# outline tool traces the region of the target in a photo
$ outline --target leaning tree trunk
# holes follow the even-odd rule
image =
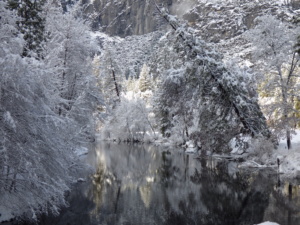
[[[224,96],[224,101],[227,101],[228,105],[232,106],[236,114],[237,118],[241,123],[245,129],[247,131],[253,135],[251,136],[257,136],[261,135],[267,138],[271,138],[271,133],[267,127],[266,120],[258,104],[257,99],[251,97],[247,89],[238,85],[234,85],[232,81],[226,79],[228,76],[233,77],[220,60],[216,59],[209,55],[209,52],[205,50],[205,44],[190,33],[187,27],[180,23],[177,18],[168,14],[165,9],[161,9],[154,0],[157,9],[173,29],[176,33],[178,37],[186,47],[185,50],[185,54],[193,60],[199,67],[204,65],[209,77],[216,82],[218,91]]]

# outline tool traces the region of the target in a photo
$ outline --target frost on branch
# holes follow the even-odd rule
[[[73,81],[77,75],[76,90],[72,91],[72,87],[68,86],[73,98],[66,98],[64,93],[59,93],[61,85],[61,71],[67,68],[67,61],[63,68],[60,64],[56,64],[62,57],[59,51],[62,39],[49,39],[45,46],[44,59],[38,60],[32,57],[21,56],[25,43],[22,35],[16,27],[16,22],[19,18],[11,11],[6,8],[6,1],[0,1],[0,135],[0,222],[13,218],[24,217],[35,221],[41,213],[47,213],[58,214],[61,206],[66,206],[65,193],[70,187],[75,177],[77,159],[74,153],[75,149],[82,145],[82,134],[94,129],[89,129],[89,122],[92,118],[92,113],[96,103],[97,95],[93,86],[94,81],[90,80],[86,68],[81,66],[69,68],[68,72],[73,74]],[[67,103],[70,108],[60,115],[56,107],[63,102]],[[72,51],[73,65],[79,62],[74,59],[82,60],[75,57],[76,51]],[[83,28],[80,23],[76,23],[81,27],[73,30],[75,34]],[[68,52],[74,47],[74,43],[69,43]],[[71,73],[71,69],[76,69],[77,74]],[[73,22],[72,28],[77,26]]]
[[[245,33],[244,37],[252,43],[252,59],[256,70],[260,76],[261,81],[259,85],[260,99],[263,104],[262,108],[268,120],[278,138],[285,137],[287,141],[287,145],[288,149],[292,147],[291,142],[291,137],[299,121],[299,113],[298,104],[300,96],[299,84],[299,54],[294,47],[297,43],[297,37],[300,31],[297,27],[283,21],[282,21],[274,16],[266,15],[256,18],[257,25],[254,28]]]
[[[206,142],[208,147],[214,146],[217,149],[227,143],[231,138],[240,133],[248,133],[254,136],[262,136],[269,138],[270,134],[264,117],[257,102],[255,91],[251,86],[251,77],[248,71],[237,67],[233,65],[226,66],[222,61],[221,56],[215,52],[213,47],[193,35],[193,30],[177,20],[176,17],[168,15],[165,11],[158,8],[163,16],[169,23],[174,31],[168,34],[164,44],[169,47],[164,49],[174,56],[170,66],[155,71],[161,73],[161,84],[160,91],[157,92],[157,98],[156,111],[161,121],[163,132],[169,131],[170,135],[179,122],[174,123],[174,121],[181,121],[182,132],[186,137],[201,141],[202,145]]]

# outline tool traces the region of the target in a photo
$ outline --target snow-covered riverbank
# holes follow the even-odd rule
[[[300,178],[300,130],[296,130],[297,134],[292,137],[292,148],[288,150],[286,146],[286,141],[285,139],[281,140],[279,144],[278,149],[274,150],[274,153],[277,159],[279,159],[279,173],[281,173],[284,177],[289,178]]]
[[[7,194],[2,195],[1,198],[4,202],[0,202],[0,224],[11,221],[15,221],[15,224],[17,220],[15,219],[20,219],[22,216],[22,214],[26,216],[27,211],[26,207],[22,208],[20,206],[19,210],[16,210],[15,205],[22,204],[20,200],[20,196],[15,194],[5,193]],[[83,166],[89,152],[89,149],[86,147],[79,147],[74,151],[76,158],[75,160],[74,158],[74,164],[72,164],[72,166],[77,165],[79,169],[80,168],[76,173],[80,173],[80,175],[74,176],[73,181],[70,185],[74,184],[78,182],[85,182],[85,179],[81,177],[81,172],[82,173],[85,173],[85,170],[90,170],[87,168],[81,166]],[[26,190],[28,191],[23,194],[32,195],[31,191]],[[31,217],[34,221],[37,217]],[[77,164],[79,164],[82,163],[82,164],[83,165],[79,166]]]
[[[300,130],[296,130],[296,134],[292,138],[292,149],[287,149],[286,139],[280,139],[278,147],[273,149],[267,144],[261,143],[257,145],[253,144],[254,139],[249,141],[249,145],[253,145],[246,152],[250,151],[250,153],[243,154],[241,155],[237,154],[237,150],[232,150],[233,157],[238,156],[243,157],[246,161],[240,164],[239,167],[244,167],[244,168],[248,167],[263,168],[273,168],[279,173],[282,178],[287,179],[291,179],[300,178]]]

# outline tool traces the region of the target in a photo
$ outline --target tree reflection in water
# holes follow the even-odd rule
[[[188,155],[177,149],[166,149],[153,146],[100,143],[96,152],[97,167],[96,172],[91,178],[92,182],[88,182],[80,188],[81,192],[72,195],[70,210],[77,207],[78,219],[74,218],[71,219],[73,225],[80,224],[139,224],[180,225],[184,224],[223,225],[251,225],[266,221],[273,221],[283,225],[300,224],[300,217],[299,186],[286,184],[277,182],[276,171],[242,171],[237,168],[238,163],[211,159],[194,159],[194,155]],[[65,211],[60,217],[64,218]],[[67,224],[68,220],[62,220]]]

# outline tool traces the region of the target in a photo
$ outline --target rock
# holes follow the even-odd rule
[[[155,8],[155,6],[151,1],[121,0],[116,1],[110,0],[85,0],[85,14],[92,19],[92,25],[94,30],[99,30],[113,36],[118,35],[116,36],[124,37],[132,35],[141,35],[152,32],[158,29],[161,25],[165,23],[159,15]],[[158,4],[163,3],[167,8],[171,9],[172,4],[174,0],[157,0]]]

